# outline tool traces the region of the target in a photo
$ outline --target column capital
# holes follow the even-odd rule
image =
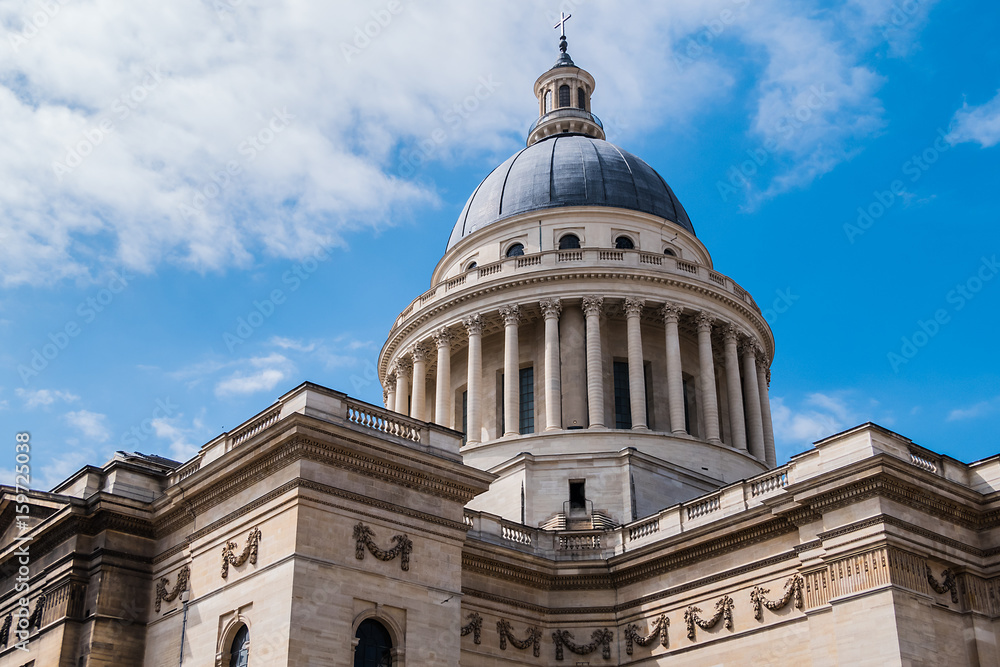
[[[763,351],[763,350],[758,347],[757,346],[755,360],[758,370],[769,371],[769,361]]]
[[[412,368],[412,360],[407,356],[403,356],[397,360],[396,371],[397,378],[401,375],[408,376],[411,374]]]
[[[732,324],[725,325],[723,332],[723,337],[725,342],[730,343],[728,342],[738,343],[742,334],[741,330],[736,326]]]
[[[561,313],[561,299],[547,299],[539,301],[539,305],[543,313],[545,319],[553,318],[558,319]]]
[[[448,327],[446,326],[436,331],[432,336],[436,343],[436,348],[446,348],[450,346],[454,336]]]
[[[645,303],[644,299],[633,297],[627,297],[624,302],[624,307],[627,317],[636,317],[640,316]]]
[[[391,384],[394,384],[396,379],[397,371],[396,367],[394,366],[386,370],[385,379],[386,391],[388,391]]]
[[[584,296],[582,306],[586,315],[591,315],[593,314],[600,315],[602,311],[603,307],[604,298],[599,296]]]
[[[747,338],[740,342],[739,347],[741,354],[755,358],[758,352],[759,347],[756,342],[751,338]]]
[[[679,318],[682,311],[681,307],[675,304],[669,302],[661,306],[660,313],[665,323],[675,323],[679,322]]]
[[[519,324],[520,320],[520,309],[518,304],[510,304],[509,305],[503,306],[499,308],[499,312],[504,322],[505,326],[515,326]]]
[[[715,320],[715,317],[707,311],[701,311],[697,314],[696,319],[699,331],[710,331]]]
[[[414,363],[427,362],[429,357],[429,351],[423,343],[416,343],[410,348],[409,354]]]
[[[469,335],[481,335],[483,327],[482,317],[478,313],[464,318],[463,323]]]
[[[388,404],[388,398],[389,392],[388,388],[383,388],[383,404],[386,405]]]

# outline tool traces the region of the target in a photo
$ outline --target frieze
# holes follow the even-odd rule
[[[356,542],[356,548],[355,555],[358,560],[364,560],[366,547],[380,561],[390,561],[399,556],[401,561],[401,570],[409,571],[409,559],[412,548],[412,541],[404,534],[397,534],[391,539],[395,546],[385,550],[380,549],[374,542],[375,533],[370,527],[366,526],[361,521],[354,526],[353,537]]]
[[[261,532],[258,527],[253,527],[250,532],[243,550],[238,557],[235,552],[238,547],[238,543],[234,542],[227,542],[223,548],[222,558],[221,575],[224,580],[228,577],[229,566],[238,567],[249,561],[253,565],[257,564],[258,548],[258,544],[261,538]]]
[[[171,602],[177,598],[180,593],[187,590],[190,576],[190,569],[187,564],[180,569],[173,590],[168,593],[167,588],[169,585],[169,578],[165,576],[160,578],[156,586],[155,612],[159,613],[161,609],[161,602]],[[227,576],[223,573],[223,577]]]
[[[722,619],[725,629],[732,630],[733,624],[732,611],[734,603],[730,595],[724,595],[715,604],[715,614],[710,618],[706,619],[700,618],[701,608],[694,606],[688,606],[684,613],[684,617],[687,628],[687,636],[691,641],[696,641],[696,627],[706,630],[713,628]]]
[[[500,619],[497,623],[497,629],[499,636],[499,646],[501,650],[506,650],[508,642],[517,649],[524,650],[531,646],[534,657],[539,657],[540,653],[540,639],[542,635],[542,631],[538,628],[534,626],[530,626],[527,630],[527,636],[522,640],[518,639],[513,633],[512,627],[509,621],[505,619]]]
[[[666,614],[662,614],[650,623],[650,631],[648,635],[643,635],[639,632],[638,625],[631,623],[627,626],[624,634],[626,643],[626,652],[629,656],[633,655],[633,643],[643,647],[647,646],[652,643],[655,639],[659,638],[660,645],[665,649],[669,647],[668,633],[669,623],[669,619]]]
[[[755,586],[750,593],[750,597],[756,620],[762,620],[764,608],[774,611],[780,610],[791,602],[796,609],[802,609],[804,604],[803,597],[804,578],[800,575],[796,574],[787,580],[784,586],[784,594],[777,600],[768,600],[765,596],[769,593],[769,589],[761,586]]]
[[[593,630],[590,643],[578,645],[573,642],[573,635],[567,630],[556,630],[551,634],[556,648],[555,659],[560,662],[564,657],[564,648],[578,655],[588,655],[595,652],[598,648],[602,648],[602,657],[609,660],[611,656],[610,646],[615,634],[608,628]]]

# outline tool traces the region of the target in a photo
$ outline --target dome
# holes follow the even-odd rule
[[[531,211],[568,206],[600,206],[630,209],[664,218],[679,225],[693,234],[694,230],[686,212],[664,179],[646,162],[606,141],[581,135],[557,135],[530,145],[505,161],[483,180],[467,202],[454,228],[448,244],[449,249],[470,234],[500,220]]]

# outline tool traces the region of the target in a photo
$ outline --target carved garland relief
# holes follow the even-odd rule
[[[626,653],[631,656],[633,653],[633,644],[637,644],[642,647],[649,646],[658,636],[661,646],[665,649],[669,647],[668,635],[667,630],[669,626],[669,619],[665,614],[661,614],[659,617],[650,623],[650,632],[646,635],[641,635],[637,625],[633,623],[628,624],[625,631]]]
[[[401,560],[401,568],[404,572],[409,570],[409,557],[412,550],[412,541],[404,534],[397,534],[391,539],[395,546],[385,550],[380,549],[374,542],[375,532],[370,528],[360,521],[354,528],[353,536],[356,543],[356,550],[355,555],[358,560],[363,560],[365,556],[365,549],[371,552],[373,556],[382,561],[390,561],[399,556]]]
[[[228,578],[229,566],[239,567],[248,561],[255,565],[257,561],[258,548],[258,544],[261,538],[261,531],[255,526],[249,533],[246,544],[241,554],[237,557],[236,552],[239,543],[233,542],[229,542],[223,547],[221,574],[223,579]]]
[[[169,577],[161,577],[156,586],[156,590],[155,611],[160,613],[162,601],[171,602],[178,597],[180,593],[187,590],[190,576],[190,567],[186,565],[179,571],[175,585],[172,591],[168,593]]]
[[[506,650],[508,641],[517,649],[523,650],[531,646],[533,650],[534,657],[539,657],[540,653],[540,639],[542,635],[542,631],[534,626],[529,627],[525,639],[519,640],[514,636],[510,622],[505,619],[502,619],[497,622],[497,630],[500,638],[499,645],[501,650]]]
[[[794,599],[794,608],[803,609],[803,594],[804,580],[801,575],[795,574],[786,581],[784,594],[780,599],[775,601],[767,600],[765,596],[769,593],[769,589],[756,585],[749,595],[754,609],[754,615],[757,620],[762,620],[763,613],[762,609],[765,607],[770,610],[775,611],[784,607]]]

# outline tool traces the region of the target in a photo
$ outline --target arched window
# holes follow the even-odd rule
[[[580,87],[578,90],[578,96],[577,105],[579,109],[586,110],[586,94],[584,88]]]
[[[477,262],[473,261],[466,267],[466,271],[470,271],[478,267]]]
[[[671,248],[670,249],[669,247],[664,249],[664,255],[671,256],[676,256],[676,252]]]
[[[624,250],[626,249],[630,250],[635,248],[634,243],[631,239],[626,236],[618,236],[615,241],[615,248]]]
[[[544,113],[549,113],[552,109],[552,90],[546,90],[544,98]]]
[[[514,243],[506,252],[506,257],[524,256],[524,248],[523,244],[519,243]]]
[[[560,238],[559,245],[559,250],[576,249],[581,248],[579,238],[574,234],[566,234]]]
[[[237,632],[230,647],[230,652],[229,667],[247,667],[250,642],[249,637],[249,628],[244,624]]]
[[[354,667],[392,667],[392,643],[390,635],[384,626],[374,619],[365,619],[359,626],[355,636],[359,639],[355,652]]]
[[[571,91],[569,85],[562,85],[559,90],[559,107],[571,107]]]

